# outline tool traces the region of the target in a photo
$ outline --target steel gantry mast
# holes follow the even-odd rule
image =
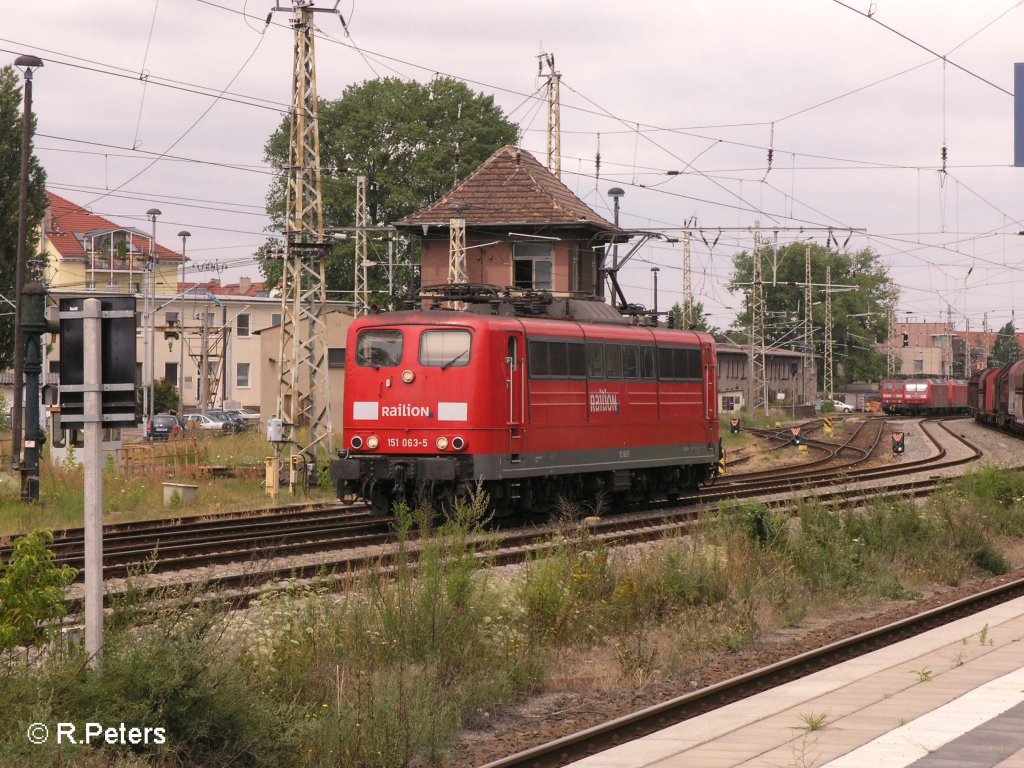
[[[761,247],[761,238],[759,222],[755,222],[753,253],[751,358],[752,377],[752,410],[763,407],[767,413],[769,405],[767,394],[767,383],[765,365],[765,305]]]
[[[825,313],[824,334],[824,361],[823,384],[823,397],[833,400],[833,349],[832,326],[832,304],[831,265],[827,265],[826,271]]]
[[[542,75],[545,63],[548,69],[546,77],[546,91],[548,114],[547,145],[547,166],[554,176],[560,180],[560,74],[555,69],[554,54],[542,53],[538,56],[538,75]]]
[[[354,277],[354,308],[353,313],[355,317],[367,314],[369,307],[368,276],[368,235],[369,219],[366,195],[367,187],[367,177],[363,175],[358,175],[356,182],[355,250]]]
[[[694,299],[692,288],[691,255],[692,232],[686,231],[684,236],[683,273],[683,314],[681,328],[689,329],[696,320],[695,316]]]
[[[291,24],[294,30],[294,49],[285,242],[281,290],[282,300],[281,342],[279,361],[278,415],[284,422],[293,457],[298,453],[302,455],[308,474],[315,470],[317,453],[333,451],[328,380],[326,322],[325,258],[329,245],[325,238],[321,186],[313,14],[317,12],[337,13],[336,9],[316,9],[306,0],[293,0],[292,7],[275,6],[274,11],[292,11]],[[307,427],[310,431],[309,441],[301,449],[297,429]]]
[[[805,246],[805,273],[804,296],[805,311],[804,316],[803,351],[805,356],[803,364],[803,393],[804,405],[813,402],[815,393],[815,383],[813,363],[814,359],[813,328],[813,292],[811,246],[809,242]]]

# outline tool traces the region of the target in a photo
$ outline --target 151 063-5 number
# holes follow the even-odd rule
[[[387,438],[387,448],[424,448],[428,447],[429,442],[427,438]]]

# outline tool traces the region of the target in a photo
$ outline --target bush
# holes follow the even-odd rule
[[[21,645],[31,645],[47,638],[47,633],[38,630],[40,623],[54,621],[63,617],[66,612],[64,605],[64,588],[76,578],[77,572],[74,568],[57,566],[49,546],[54,540],[50,531],[41,531],[16,539],[10,560],[6,565],[0,560],[0,649]]]

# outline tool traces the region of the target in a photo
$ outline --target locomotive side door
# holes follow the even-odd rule
[[[525,355],[525,339],[521,332],[506,334],[506,345],[504,363],[504,370],[506,378],[507,412],[507,423],[509,431],[509,446],[508,451],[513,457],[513,462],[522,454],[523,430],[526,394],[525,389],[524,361]]]
[[[710,343],[705,343],[703,353],[705,361],[704,403],[705,407],[705,418],[709,421],[716,421],[718,417],[717,386],[718,382],[717,357],[715,351]]]

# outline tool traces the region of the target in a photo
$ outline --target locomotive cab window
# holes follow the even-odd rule
[[[421,365],[446,369],[450,367],[462,367],[468,365],[470,360],[471,336],[468,331],[460,330],[429,330],[422,333],[420,340],[419,360]]]
[[[356,363],[358,367],[397,367],[401,363],[403,347],[403,335],[401,331],[393,330],[367,330],[360,333],[357,340]]]

